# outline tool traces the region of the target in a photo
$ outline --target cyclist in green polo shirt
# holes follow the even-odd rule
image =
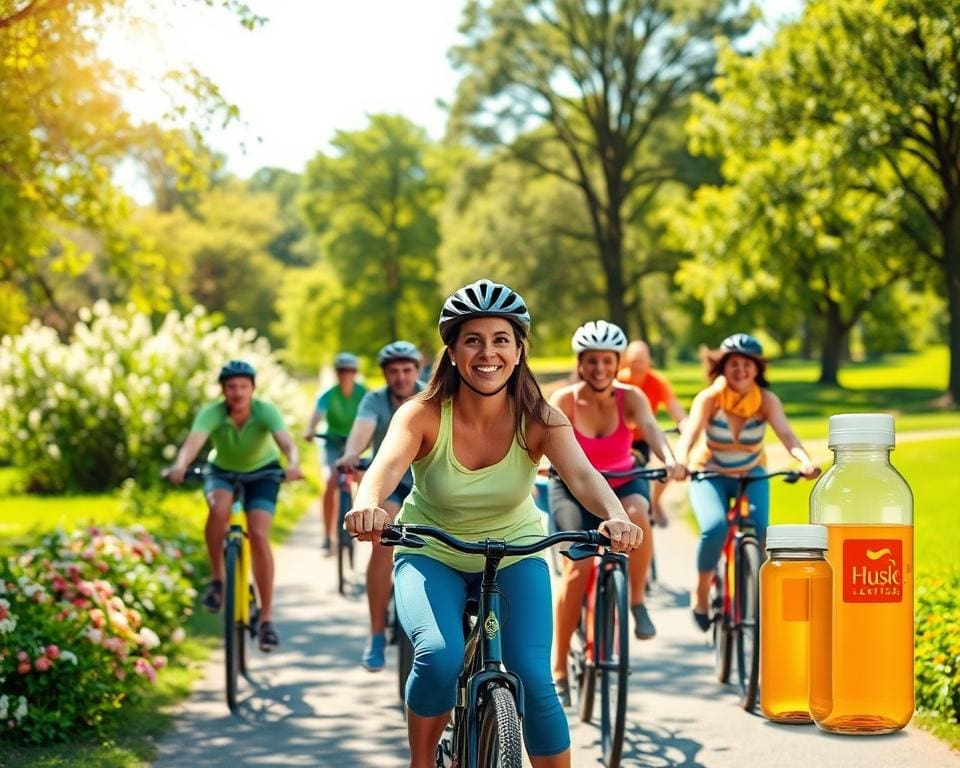
[[[323,549],[329,554],[331,550],[331,536],[336,535],[335,528],[337,517],[336,484],[333,480],[336,474],[335,462],[344,452],[348,435],[356,417],[360,403],[367,391],[366,387],[356,381],[359,359],[350,352],[339,352],[333,360],[337,378],[337,384],[324,391],[318,398],[313,412],[303,435],[304,440],[313,442],[317,425],[325,419],[326,423],[325,440],[322,449],[321,471],[323,475],[324,487],[321,510],[324,527]]]
[[[253,397],[255,386],[255,369],[245,361],[233,360],[222,367],[219,377],[224,399],[207,404],[200,409],[168,475],[171,482],[182,483],[187,468],[209,439],[213,447],[207,458],[209,472],[204,488],[209,510],[205,528],[205,537],[212,577],[203,598],[203,606],[214,613],[221,608],[224,571],[223,546],[233,502],[234,484],[216,475],[217,469],[237,473],[246,473],[273,467],[280,469],[280,451],[287,459],[286,480],[302,478],[296,444],[286,429],[282,414],[274,404]],[[244,484],[244,499],[254,576],[261,602],[259,640],[260,650],[272,651],[280,644],[272,620],[272,608],[274,565],[268,538],[280,484],[274,480],[260,479]]]

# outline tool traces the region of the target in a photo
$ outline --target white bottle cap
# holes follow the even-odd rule
[[[843,414],[831,416],[829,420],[829,434],[828,447],[833,448],[838,446],[855,445],[868,445],[894,448],[895,443],[894,420],[893,416],[888,414]]]
[[[805,549],[828,550],[828,531],[826,526],[811,524],[782,524],[768,526],[766,533],[766,550],[783,549]]]

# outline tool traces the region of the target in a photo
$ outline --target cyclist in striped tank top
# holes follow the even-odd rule
[[[737,493],[739,476],[745,474],[763,474],[765,462],[763,444],[766,425],[770,425],[786,449],[800,464],[799,470],[805,477],[816,477],[819,472],[788,423],[780,399],[771,391],[765,375],[767,363],[760,343],[748,334],[738,333],[724,339],[719,350],[708,354],[710,385],[696,395],[685,427],[678,442],[676,457],[678,464],[687,464],[692,447],[703,431],[706,439],[705,449],[689,458],[690,468],[722,472],[729,476],[691,483],[689,493],[691,505],[701,530],[697,559],[698,576],[693,614],[697,626],[704,632],[710,628],[709,589],[727,531],[726,512]],[[747,490],[762,547],[769,516],[769,481],[762,480],[750,484]]]

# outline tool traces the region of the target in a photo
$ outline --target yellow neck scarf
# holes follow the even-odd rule
[[[760,410],[762,403],[762,393],[760,387],[755,384],[745,393],[741,394],[736,392],[727,383],[718,396],[718,403],[721,409],[727,413],[746,419],[752,417]]]

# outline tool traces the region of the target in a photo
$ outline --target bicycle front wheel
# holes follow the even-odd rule
[[[343,528],[345,517],[349,511],[352,504],[352,499],[349,491],[341,490],[339,494],[339,510],[337,540],[337,585],[338,591],[341,595],[345,594],[346,580],[346,575],[353,563],[352,550],[353,543],[349,534]]]
[[[618,567],[606,572],[602,600],[604,613],[600,625],[601,634],[598,639],[601,704],[601,741],[604,763],[608,768],[617,768],[620,764],[624,739],[628,686],[629,662],[629,630],[627,586],[624,570]]]
[[[228,706],[231,712],[235,711],[237,703],[238,677],[245,662],[245,647],[242,622],[237,618],[237,595],[239,588],[241,561],[241,544],[235,540],[228,540],[225,550],[225,579],[222,606],[224,622],[224,643],[226,682],[226,694]]]
[[[710,602],[712,609],[712,634],[715,656],[715,666],[718,682],[729,683],[732,664],[732,633],[729,616],[724,613],[724,595],[723,578],[720,571],[716,571],[711,587]]]
[[[738,550],[738,583],[737,587],[738,621],[736,629],[736,654],[738,669],[738,676],[741,692],[741,707],[747,711],[753,711],[757,701],[759,678],[759,570],[762,561],[759,544],[754,538],[744,538]]]
[[[511,691],[502,685],[492,685],[485,690],[481,697],[479,716],[478,764],[480,768],[522,768],[522,745],[520,723],[515,701]]]

